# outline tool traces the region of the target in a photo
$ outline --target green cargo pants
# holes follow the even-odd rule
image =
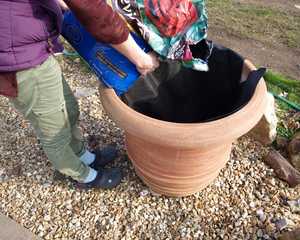
[[[90,168],[81,162],[80,157],[85,151],[84,145],[80,131],[77,125],[77,121],[79,116],[79,109],[78,104],[69,86],[63,77],[60,66],[54,57],[50,56],[45,62],[40,65],[30,69],[18,72],[17,74],[18,90],[18,97],[10,100],[17,110],[21,112],[30,122],[34,128],[37,135],[48,158],[56,169],[62,173],[69,176],[78,181],[83,181],[89,173]]]

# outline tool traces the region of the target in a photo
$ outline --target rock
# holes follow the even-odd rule
[[[287,232],[286,232],[279,236],[278,240],[300,240],[300,228],[297,229],[293,231]]]
[[[266,234],[264,234],[263,237],[264,240],[266,240],[270,239],[270,236]]]
[[[289,159],[292,164],[296,169],[300,171],[300,132],[297,132],[292,139],[288,146],[288,149]]]
[[[146,189],[140,192],[140,196],[142,196],[143,197],[148,195],[149,193],[150,192]]]
[[[97,90],[96,89],[88,88],[77,88],[75,91],[74,95],[77,99],[78,98],[88,97],[96,93]]]
[[[80,63],[81,59],[80,61],[80,58],[77,58],[73,61],[76,63]]]
[[[256,234],[258,235],[256,236],[260,238],[263,237],[264,234],[262,230],[260,229],[259,228]]]
[[[264,222],[266,219],[266,215],[264,213],[263,209],[258,209],[256,212],[256,214],[258,218],[261,222]]]
[[[278,220],[275,222],[276,229],[279,231],[282,231],[284,229],[288,226],[288,223],[286,219],[283,218]]]
[[[295,213],[300,213],[300,199],[296,200],[287,201],[288,206],[290,207],[292,212]]]
[[[267,105],[266,110],[263,116],[256,126],[248,133],[251,137],[265,145],[268,145],[272,143],[275,139],[277,134],[277,129],[276,131],[278,120],[275,111],[275,100],[273,96],[269,93],[268,92],[267,99]]]
[[[269,152],[269,154],[264,158],[264,162],[271,167],[279,178],[287,182],[290,186],[290,187],[294,187],[298,185],[300,182],[300,172],[295,169],[280,153],[274,150],[273,150]]]
[[[6,174],[5,169],[0,168],[0,183],[4,181],[6,177]]]
[[[257,205],[253,202],[250,202],[249,206],[252,208],[253,208]]]
[[[276,230],[276,226],[269,220],[271,219],[268,219],[265,224],[265,230],[269,233],[274,233]]]

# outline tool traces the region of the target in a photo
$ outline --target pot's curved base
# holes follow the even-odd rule
[[[178,197],[187,196],[198,192],[214,181],[220,171],[225,165],[229,158],[231,147],[231,143],[205,148],[200,146],[196,149],[172,149],[150,143],[132,136],[126,132],[126,146],[128,155],[134,166],[137,174],[143,181],[147,185],[155,192],[167,196]]]
[[[219,173],[218,171],[216,175],[211,180],[206,182],[205,185],[203,182],[203,184],[196,187],[196,186],[190,189],[178,189],[162,188],[161,186],[155,185],[150,181],[152,180],[147,180],[139,171],[136,167],[135,170],[137,174],[142,180],[151,190],[153,192],[157,194],[166,196],[171,197],[176,197],[174,198],[180,197],[184,197],[189,196],[201,191],[202,190],[212,183],[217,177]]]

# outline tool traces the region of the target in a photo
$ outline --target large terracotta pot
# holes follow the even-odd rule
[[[204,123],[186,124],[161,121],[141,114],[132,109],[122,102],[112,89],[102,87],[100,88],[102,104],[108,114],[117,125],[125,131],[127,153],[132,162],[139,177],[155,192],[169,196],[186,196],[199,191],[212,182],[218,175],[220,171],[225,165],[229,158],[231,150],[232,142],[246,133],[255,126],[262,116],[266,105],[266,94],[267,92],[265,83],[262,79],[257,86],[254,94],[249,102],[242,109],[227,117],[214,121]],[[242,80],[246,79],[250,71],[256,68],[250,62],[246,60],[243,67]]]

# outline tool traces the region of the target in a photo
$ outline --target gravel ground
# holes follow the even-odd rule
[[[76,239],[80,240],[89,239],[273,239],[282,231],[294,229],[300,225],[300,219],[299,210],[288,204],[289,200],[296,200],[300,198],[300,187],[294,189],[288,188],[287,184],[277,179],[274,174],[261,160],[268,150],[246,136],[235,142],[230,161],[212,185],[201,192],[189,197],[181,198],[168,198],[154,194],[141,182],[134,172],[132,165],[125,156],[122,131],[106,116],[99,100],[99,95],[97,91],[89,91],[92,95],[79,98],[81,110],[80,123],[88,143],[93,146],[111,143],[117,145],[121,152],[121,156],[115,164],[123,168],[125,173],[125,177],[121,185],[110,191],[95,190],[81,191],[74,189],[69,181],[63,181],[54,175],[54,171],[43,152],[29,124],[16,112],[9,105],[5,98],[0,97],[0,211],[13,219],[44,239]],[[67,59],[62,62],[66,78],[77,95],[85,95],[81,88],[95,89],[97,79],[83,67],[80,61]]]

